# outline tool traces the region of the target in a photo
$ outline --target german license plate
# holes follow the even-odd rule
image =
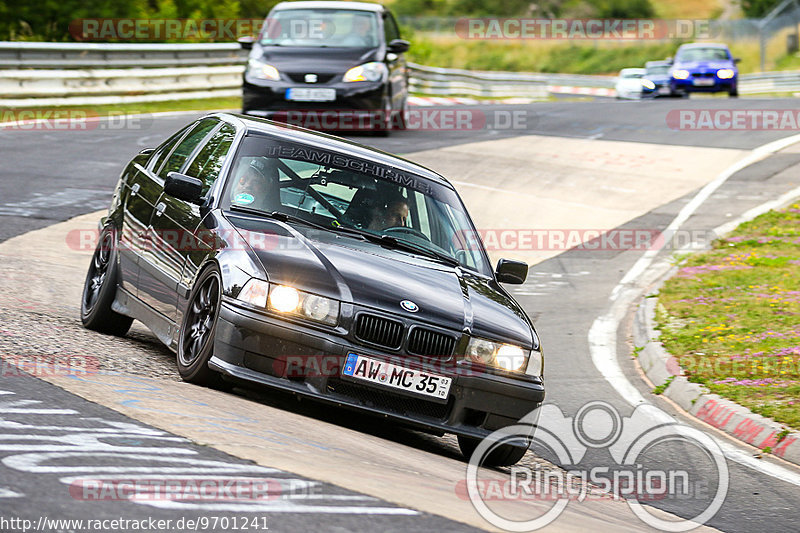
[[[355,379],[378,384],[423,395],[446,400],[452,382],[451,378],[418,370],[410,369],[394,364],[349,352],[346,361],[342,369],[342,374]]]
[[[290,88],[286,90],[286,100],[299,101],[308,101],[317,102],[332,101],[336,100],[336,93],[335,89],[325,88]]]
[[[710,86],[714,85],[714,79],[712,78],[697,78],[693,79],[693,85],[698,86]]]

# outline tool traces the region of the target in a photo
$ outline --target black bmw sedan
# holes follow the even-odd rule
[[[80,306],[84,326],[102,332],[123,335],[137,318],[177,354],[177,366],[184,380],[209,386],[236,383],[274,388],[338,406],[373,413],[437,434],[454,433],[468,456],[482,437],[516,422],[539,406],[544,398],[542,349],[532,323],[500,283],[523,283],[528,265],[502,259],[493,271],[465,207],[451,184],[436,172],[389,154],[335,137],[243,115],[212,114],[190,124],[154,149],[143,150],[127,165],[119,179],[107,217],[101,221],[99,239],[87,276]],[[497,448],[486,462],[511,465],[524,455],[526,447],[509,444]]]
[[[239,41],[243,47],[250,50],[248,64],[243,81],[243,113],[294,122],[296,116],[324,114],[325,122],[320,122],[320,129],[338,130],[358,128],[387,133],[394,126],[402,127],[408,94],[408,75],[403,54],[409,49],[409,42],[401,39],[397,23],[389,10],[378,4],[358,2],[316,1],[280,2],[270,12],[257,39],[244,38]],[[338,120],[330,121],[330,112],[336,112]]]

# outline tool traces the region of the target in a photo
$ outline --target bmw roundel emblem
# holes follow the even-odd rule
[[[412,301],[408,300],[404,300],[400,302],[401,307],[407,311],[414,313],[418,311],[419,310],[419,306],[415,303]]]

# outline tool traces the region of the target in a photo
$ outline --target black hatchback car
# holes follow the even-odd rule
[[[294,121],[294,117],[310,114],[318,120],[320,130],[371,129],[387,133],[393,125],[402,126],[408,98],[408,74],[404,55],[410,44],[401,38],[397,23],[389,10],[382,5],[359,2],[316,1],[280,2],[270,12],[257,39],[247,38],[240,39],[240,44],[251,51],[243,81],[243,114]],[[313,123],[309,119],[301,125]]]
[[[186,381],[211,385],[245,383],[261,385],[341,406],[377,414],[438,434],[455,433],[466,455],[490,432],[514,424],[541,404],[544,394],[542,349],[531,321],[500,283],[522,283],[528,273],[526,264],[501,259],[494,271],[457,192],[442,176],[406,160],[335,137],[243,115],[213,114],[191,123],[155,149],[144,150],[129,163],[121,175],[86,278],[80,313],[85,327],[112,334],[125,334],[134,318],[143,322],[176,353],[178,370]],[[487,462],[513,465],[527,448],[508,444],[496,449]]]

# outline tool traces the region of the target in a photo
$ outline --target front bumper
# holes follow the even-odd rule
[[[272,118],[277,112],[317,110],[346,110],[383,111],[383,106],[386,89],[384,82],[356,82],[348,83],[342,82],[322,84],[300,84],[287,81],[269,81],[245,77],[243,83],[243,113]],[[336,93],[336,99],[332,101],[318,102],[307,102],[286,100],[286,91],[291,88],[319,88],[334,89]]]
[[[713,79],[713,84],[709,85],[695,85],[695,80],[691,77],[685,80],[678,80],[673,78],[670,83],[671,91],[680,93],[703,92],[726,92],[735,91],[737,82],[736,78],[721,80],[715,77],[706,79]]]
[[[221,309],[215,337],[214,356],[208,364],[211,368],[231,378],[263,385],[338,406],[391,418],[407,425],[435,433],[451,433],[483,439],[496,429],[514,424],[540,406],[544,399],[544,385],[538,377],[523,376],[519,379],[463,369],[462,365],[414,361],[410,366],[453,378],[447,400],[439,400],[364,382],[341,375],[341,369],[348,352],[387,360],[397,364],[409,366],[409,361],[402,356],[390,355],[352,343],[337,334],[290,323],[224,302]]]

